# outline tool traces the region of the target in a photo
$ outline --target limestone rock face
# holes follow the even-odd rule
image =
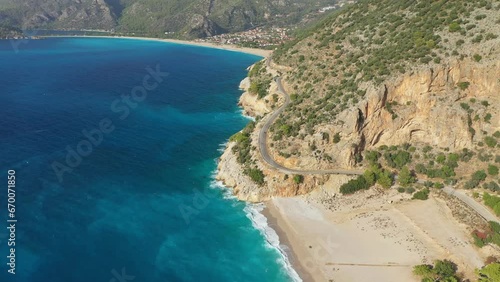
[[[206,16],[196,14],[192,16],[189,26],[189,34],[194,37],[208,37],[220,34],[227,32],[224,28],[220,27],[217,23],[210,19]]]
[[[492,133],[500,129],[500,62],[492,61],[480,64],[469,61],[457,61],[448,65],[444,65],[437,68],[422,68],[388,81],[377,87],[373,86],[367,87],[366,98],[355,107],[346,110],[339,115],[341,122],[330,127],[329,131],[342,133],[342,141],[334,146],[327,146],[326,150],[337,156],[340,161],[339,165],[348,167],[354,164],[354,156],[357,150],[365,150],[377,147],[381,145],[398,145],[406,142],[414,144],[423,143],[453,150],[472,147],[473,143],[481,140],[485,137],[483,132]],[[473,107],[475,103],[479,105],[483,101],[489,102],[487,108],[479,107],[472,115],[462,108],[461,103],[466,103]],[[458,86],[462,83],[468,83],[468,88],[462,89]],[[489,113],[491,118],[488,123],[483,119]]]
[[[437,146],[458,149],[472,146],[472,140],[482,137],[480,131],[485,130],[490,131],[499,126],[499,115],[494,115],[490,123],[480,124],[475,137],[468,129],[468,113],[460,107],[460,102],[468,102],[471,97],[480,101],[485,100],[493,105],[492,110],[498,111],[500,88],[498,80],[500,76],[500,62],[495,62],[481,66],[470,63],[458,62],[451,66],[444,66],[437,69],[429,69],[404,76],[368,93],[368,99],[358,107],[365,119],[361,133],[365,135],[367,146],[400,144],[405,142],[416,143],[429,143]],[[391,113],[384,109],[385,104],[393,102],[397,105],[393,107],[398,117],[393,119]],[[469,87],[465,90],[461,90],[456,86],[461,82],[470,82]]]
[[[220,159],[218,165],[218,171],[216,179],[223,182],[226,186],[232,188],[235,196],[240,200],[251,202],[260,202],[268,200],[275,196],[288,197],[305,194],[307,194],[319,185],[323,185],[328,180],[328,176],[304,176],[304,183],[298,184],[294,183],[293,176],[286,176],[268,167],[259,160],[258,167],[264,172],[266,184],[260,186],[253,182],[247,175],[243,173],[243,166],[237,162],[237,157],[232,151],[232,147],[236,144],[230,141]],[[254,153],[254,158],[258,158],[258,155]]]
[[[269,105],[269,101],[268,96],[262,99],[258,99],[257,95],[250,93],[248,90],[250,86],[250,81],[247,76],[240,84],[240,90],[246,91],[242,95],[239,100],[239,104],[243,109],[243,113],[248,116],[254,117],[258,116],[262,116],[271,111],[271,109]],[[272,93],[272,88],[271,91]]]
[[[232,148],[236,143],[230,143],[226,148],[218,164],[218,170],[217,179],[223,182],[225,186],[233,188],[233,192],[238,198],[242,200],[246,200],[252,202],[257,202],[262,199],[262,194],[261,190],[258,185],[253,182],[248,176],[244,174],[241,165],[237,161],[236,155],[232,152]]]

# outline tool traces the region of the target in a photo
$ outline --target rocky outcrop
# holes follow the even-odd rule
[[[491,61],[479,64],[471,61],[456,61],[446,65],[418,69],[409,73],[387,81],[379,86],[367,85],[366,98],[357,105],[340,113],[335,124],[322,126],[322,132],[341,132],[342,140],[337,145],[330,144],[322,147],[325,151],[337,157],[336,165],[348,167],[354,165],[354,159],[357,153],[383,145],[396,145],[404,143],[423,144],[454,150],[472,147],[474,143],[483,140],[485,132],[490,134],[500,129],[500,81],[500,61]],[[463,108],[464,102],[473,110],[468,111]],[[484,121],[487,114],[491,115],[490,121]],[[316,140],[322,145],[319,135]]]
[[[454,149],[459,149],[472,146],[473,139],[482,140],[482,131],[493,132],[500,126],[500,115],[496,114],[500,103],[500,85],[498,79],[500,75],[500,62],[496,61],[489,64],[477,64],[470,62],[456,62],[451,65],[421,70],[388,82],[383,86],[377,89],[373,88],[368,91],[368,99],[358,106],[364,119],[363,128],[357,133],[366,136],[366,146],[371,147],[381,145],[394,145],[406,142],[415,143],[429,143],[436,146]],[[460,107],[460,103],[469,101],[473,97],[479,102],[485,100],[492,105],[489,109],[494,116],[489,123],[480,122],[476,124],[475,136],[469,131],[467,111]],[[458,83],[469,82],[469,87],[463,90],[459,89]],[[387,109],[388,103],[392,103],[392,109],[397,117],[393,118],[391,113]],[[350,120],[352,124],[357,118],[355,113]],[[355,124],[351,125],[356,128]]]
[[[275,170],[268,167],[260,161],[257,162],[258,166],[264,173],[266,183],[260,186],[253,182],[243,171],[242,165],[238,163],[236,155],[231,151],[235,143],[229,142],[223,154],[219,159],[218,168],[216,179],[223,182],[225,186],[232,188],[235,196],[240,200],[252,202],[259,202],[266,201],[276,196],[287,197],[306,194],[318,187],[325,184],[329,177],[327,176],[304,176],[304,181],[299,184],[294,182],[293,176],[281,174]],[[255,159],[259,157],[254,154]]]
[[[308,193],[320,185],[322,185],[328,181],[329,176],[304,176],[302,183],[296,183],[293,178],[293,175],[285,175],[277,171],[270,167],[261,159],[260,154],[257,150],[252,150],[252,159],[256,161],[256,165],[265,175],[265,184],[260,186],[251,180],[249,176],[244,173],[242,165],[237,160],[237,156],[233,153],[232,149],[235,144],[234,142],[229,142],[224,152],[220,158],[218,164],[217,180],[221,181],[227,186],[233,188],[233,193],[238,199],[251,202],[260,202],[268,200],[275,196],[281,196],[286,197],[304,194]],[[249,78],[245,78],[240,84],[240,88],[245,91],[240,99],[240,106],[242,106],[244,114],[252,117],[263,116],[271,111],[270,106],[269,95],[262,99],[257,99],[256,95],[251,94],[247,91],[250,84]],[[257,141],[261,124],[259,122],[256,128],[252,134],[252,146],[256,148],[258,147]],[[276,94],[276,85],[272,85],[269,93]]]
[[[252,117],[263,116],[271,111],[269,97],[265,97],[262,99],[258,99],[257,95],[250,93],[248,90],[250,86],[250,80],[247,76],[240,84],[240,89],[244,91],[239,100],[239,104],[243,109],[244,115]],[[275,89],[271,88],[271,92],[275,92]]]
[[[208,37],[228,32],[227,30],[219,26],[217,23],[205,16],[199,15],[193,15],[189,25],[189,30],[188,34],[192,37],[197,37],[195,38],[204,37]]]

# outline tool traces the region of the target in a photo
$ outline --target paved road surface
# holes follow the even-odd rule
[[[486,220],[489,221],[493,221],[498,222],[500,223],[499,219],[493,214],[494,213],[480,203],[479,203],[474,199],[464,193],[463,191],[457,190],[449,186],[443,187],[443,191],[450,195],[454,196],[456,197],[474,210]]]
[[[359,170],[342,169],[320,170],[303,170],[293,169],[287,168],[279,164],[270,156],[269,151],[267,145],[267,134],[270,127],[274,122],[290,103],[290,98],[288,94],[284,89],[281,82],[281,78],[279,77],[275,79],[278,87],[278,91],[282,93],[285,98],[283,105],[269,116],[265,122],[259,133],[259,149],[263,159],[271,166],[281,172],[287,174],[305,174],[309,175],[318,174],[334,174],[355,175],[359,175],[363,174],[363,171]]]
[[[283,173],[288,174],[320,175],[325,174],[359,175],[363,174],[363,170],[342,169],[320,170],[300,170],[287,168],[277,163],[270,155],[267,145],[267,135],[269,128],[290,103],[290,97],[283,87],[281,81],[281,77],[277,77],[275,80],[279,92],[281,92],[285,98],[283,105],[269,116],[265,122],[259,133],[259,138],[258,143],[260,152],[264,161],[266,162],[272,167]],[[464,193],[449,186],[442,189],[448,194],[456,197],[477,212],[481,216],[488,221],[493,221],[500,222],[498,218],[488,209]],[[266,65],[270,67],[271,58],[269,57],[266,61]],[[423,180],[419,180],[419,182],[423,182]]]

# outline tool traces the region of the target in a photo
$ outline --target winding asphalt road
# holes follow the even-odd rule
[[[275,81],[278,87],[278,91],[282,93],[285,99],[284,104],[269,116],[260,130],[258,142],[259,150],[264,161],[273,168],[283,173],[288,174],[319,175],[331,174],[354,175],[362,175],[364,171],[360,170],[344,169],[316,170],[303,170],[286,168],[274,160],[269,153],[267,142],[267,134],[270,127],[290,103],[290,96],[283,87],[281,81],[281,77],[277,77]],[[449,186],[445,186],[443,191],[452,196],[456,197],[474,210],[487,221],[491,221],[500,222],[497,216],[494,215],[491,211],[475,200],[464,193]],[[266,60],[266,64],[270,69],[271,56]],[[423,180],[419,180],[421,183]]]
[[[309,175],[332,174],[355,175],[362,175],[364,171],[358,170],[342,169],[320,170],[303,170],[293,169],[287,168],[277,163],[271,156],[268,149],[267,142],[267,134],[270,127],[274,122],[290,103],[290,98],[289,94],[285,91],[282,85],[280,76],[275,79],[278,89],[278,91],[282,93],[285,99],[283,105],[269,116],[260,130],[258,143],[259,145],[259,149],[264,160],[266,162],[272,167],[281,172],[287,174],[300,174]]]

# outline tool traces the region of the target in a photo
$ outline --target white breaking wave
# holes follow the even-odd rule
[[[243,108],[239,108],[238,113],[245,118],[249,119],[250,120],[255,121],[255,118],[247,115],[245,113],[244,115],[244,111]]]
[[[268,225],[267,218],[260,212],[265,208],[264,204],[254,204],[246,203],[244,210],[247,217],[252,221],[252,226],[260,232],[264,237],[266,241],[266,247],[274,249],[279,253],[280,257],[279,262],[294,282],[302,282],[302,280],[291,264],[286,253],[280,245],[279,237],[274,229],[273,229]],[[232,190],[224,185],[221,181],[216,181],[217,170],[212,171],[210,188],[215,189],[221,189],[223,192],[223,198],[230,200],[237,201],[237,199],[232,192]],[[225,148],[227,142],[219,146]],[[251,116],[247,118],[254,120]]]
[[[228,187],[224,186],[224,184],[220,181],[215,180],[215,176],[210,183],[210,188],[215,189],[219,189],[224,193],[222,194],[224,199],[233,200],[237,199],[232,192]]]
[[[224,153],[225,150],[229,141],[227,141],[221,144],[219,144],[218,152],[223,153]],[[216,161],[217,163],[217,160]]]
[[[247,203],[244,210],[251,221],[254,228],[260,231],[260,232],[265,238],[267,243],[267,247],[277,250],[280,255],[281,259],[279,261],[284,268],[287,272],[292,280],[296,282],[302,282],[302,280],[298,274],[293,268],[290,262],[286,253],[280,245],[279,237],[274,229],[273,229],[268,225],[267,218],[260,212],[265,208],[264,204],[253,204]]]

